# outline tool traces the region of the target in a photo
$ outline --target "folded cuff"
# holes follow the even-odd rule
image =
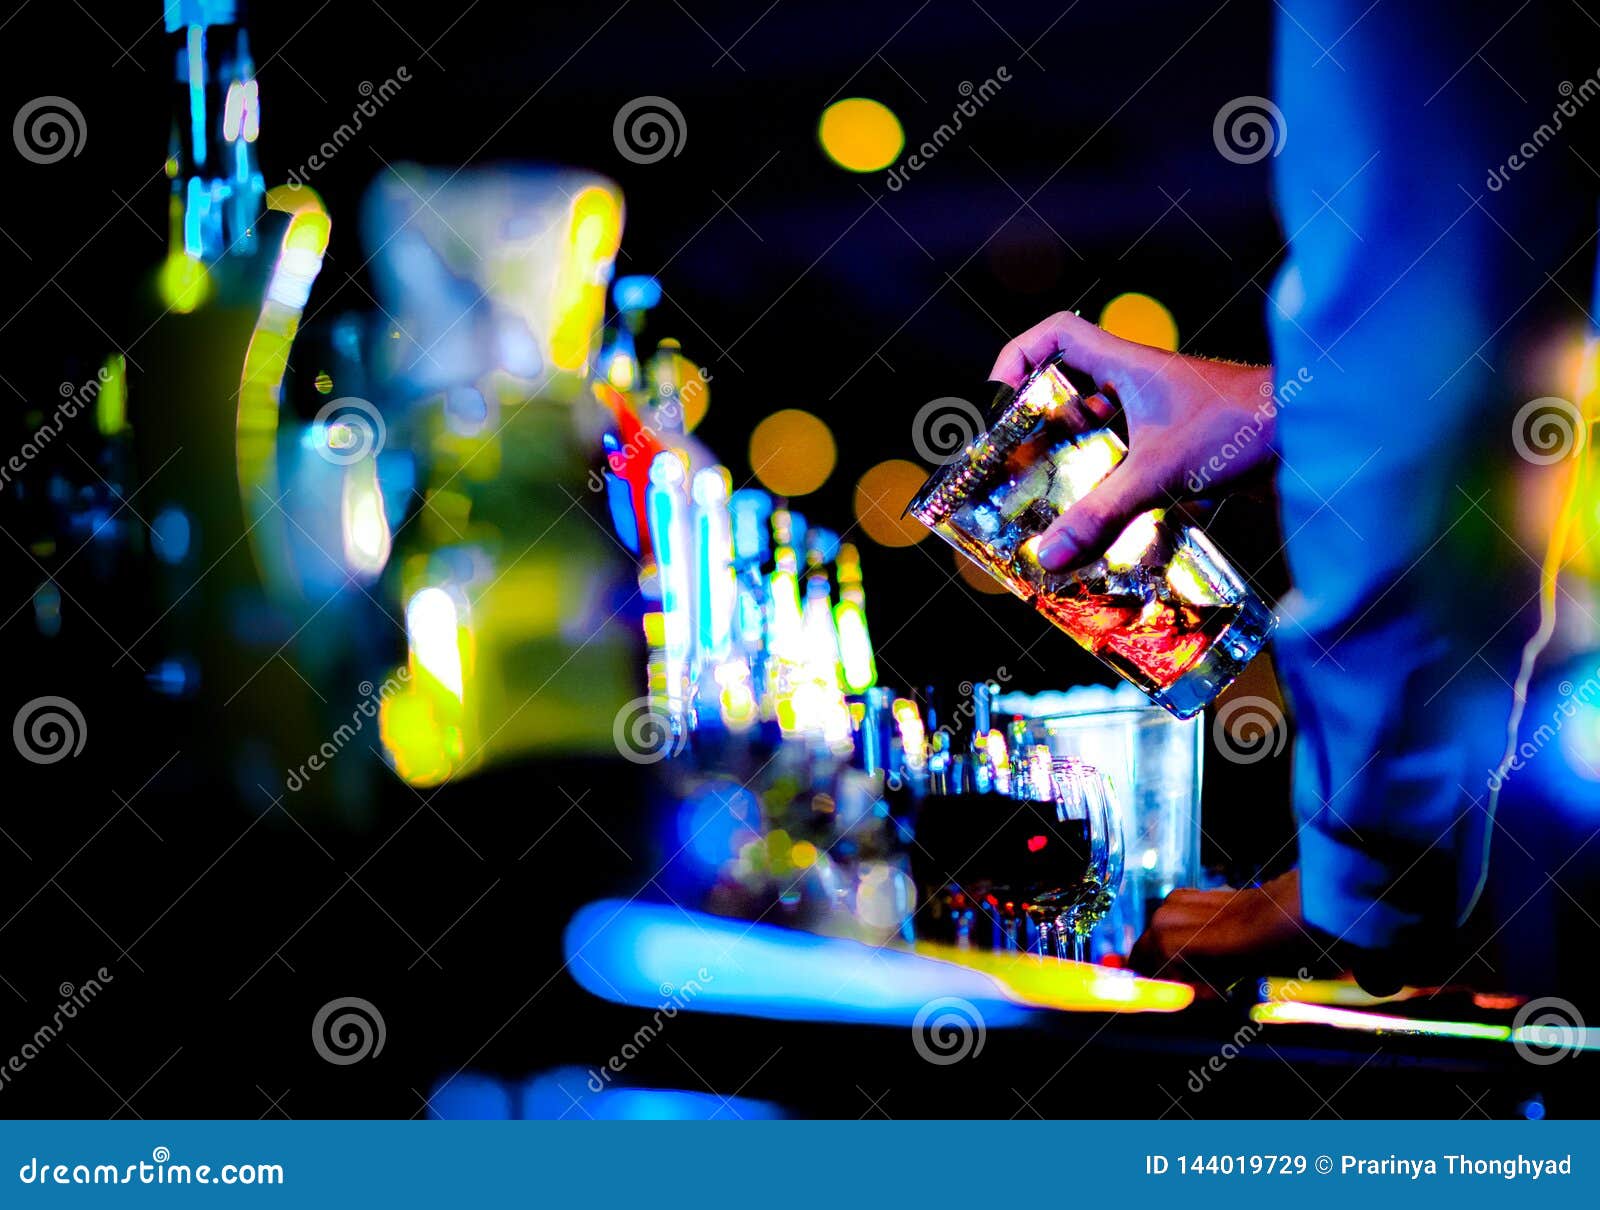
[[[1385,949],[1414,938],[1423,928],[1423,917],[1386,900],[1393,890],[1398,872],[1365,851],[1346,844],[1311,825],[1302,825],[1299,837],[1302,907],[1307,923],[1339,940],[1366,949]]]

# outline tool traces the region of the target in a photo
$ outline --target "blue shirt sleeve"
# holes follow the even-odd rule
[[[1303,907],[1310,923],[1360,946],[1385,946],[1450,929],[1475,880],[1488,818],[1488,776],[1500,759],[1522,645],[1534,630],[1542,534],[1530,534],[1519,502],[1538,467],[1518,458],[1511,425],[1523,405],[1556,385],[1529,371],[1531,334],[1550,330],[1551,314],[1579,310],[1552,285],[1575,257],[1593,266],[1593,190],[1573,186],[1573,154],[1558,131],[1494,187],[1489,182],[1563,100],[1538,5],[1508,24],[1498,6],[1385,5],[1327,0],[1286,4],[1275,33],[1275,95],[1285,130],[1272,165],[1276,200],[1289,251],[1267,306],[1277,379],[1307,383],[1278,413],[1282,518],[1294,591],[1284,603],[1278,651],[1297,722],[1293,797],[1300,827]]]

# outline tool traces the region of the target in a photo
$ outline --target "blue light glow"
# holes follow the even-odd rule
[[[723,779],[702,787],[685,799],[678,811],[678,838],[685,851],[711,870],[715,870],[736,853],[738,838],[753,839],[757,837],[761,819],[759,804],[753,792],[732,779]]]
[[[152,524],[152,537],[153,549],[158,559],[169,564],[181,563],[188,553],[191,540],[191,525],[186,513],[180,508],[172,506],[159,511]]]
[[[237,6],[234,0],[164,0],[163,8],[166,33],[171,33],[190,25],[233,24],[237,19]]]
[[[429,1117],[438,1120],[507,1120],[514,1116],[514,1104],[511,1090],[495,1078],[475,1073],[462,1073],[436,1087],[429,1096]]]
[[[737,587],[733,566],[733,549],[727,487],[724,468],[714,467],[695,472],[692,482],[696,542],[694,615],[698,623],[698,642],[700,658],[710,664],[725,659],[730,653]]]
[[[634,508],[631,488],[627,481],[609,471],[602,472],[606,487],[607,501],[613,525],[619,540],[629,552],[637,555],[640,551],[640,537],[637,518]]]
[[[205,31],[203,26],[197,24],[189,26],[187,33],[188,79],[193,159],[196,166],[204,166],[207,150],[205,84]]]
[[[563,943],[571,974],[588,992],[609,1001],[656,1008],[663,1004],[662,985],[682,986],[692,977],[700,986],[686,1010],[694,1012],[733,1013],[788,1020],[909,1025],[930,1001],[946,995],[964,998],[979,1010],[988,1029],[1015,1027],[1033,1014],[1004,997],[995,981],[985,974],[899,950],[648,904],[605,899],[581,908],[568,926]]]
[[[599,1120],[658,1121],[696,1121],[767,1120],[780,1119],[784,1116],[778,1108],[768,1103],[741,1097],[723,1098],[707,1092],[634,1088],[617,1088],[609,1091],[588,1107],[592,1116]]]
[[[691,535],[691,518],[687,490],[687,471],[679,455],[672,450],[658,453],[651,462],[646,500],[650,531],[657,563],[665,628],[666,696],[675,716],[682,710],[693,643],[691,578],[694,553]]]
[[[479,1073],[460,1073],[435,1085],[428,1098],[428,1116],[435,1120],[569,1120],[650,1121],[773,1120],[785,1117],[780,1108],[768,1102],[737,1096],[723,1097],[714,1093],[606,1085],[596,1070],[562,1066],[530,1077],[519,1086]]]
[[[188,182],[184,215],[184,235],[185,251],[191,258],[202,259],[204,255],[204,232],[210,205],[210,195],[203,181],[198,177],[191,177]]]
[[[714,1093],[604,1085],[597,1071],[564,1066],[532,1077],[523,1085],[520,1116],[526,1120],[694,1121],[774,1120],[785,1116],[779,1108],[767,1102],[734,1096],[725,1098]]]
[[[647,310],[659,304],[662,294],[661,286],[655,277],[644,275],[630,275],[618,278],[613,287],[613,296],[618,310],[622,312]]]
[[[175,697],[184,696],[198,684],[198,671],[187,658],[174,658],[165,660],[152,667],[145,675],[145,681],[153,691],[164,696]]]
[[[733,536],[736,558],[740,561],[762,561],[767,553],[769,532],[767,523],[773,508],[772,499],[767,493],[753,489],[741,489],[732,494],[729,503],[733,521]]]

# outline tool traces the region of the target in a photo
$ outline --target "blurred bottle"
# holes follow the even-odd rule
[[[150,477],[149,504],[184,541],[164,544],[154,567],[153,619],[132,654],[146,664],[183,669],[177,709],[213,738],[198,759],[250,801],[276,796],[340,721],[347,723],[378,652],[364,637],[380,635],[368,602],[329,604],[328,585],[349,582],[327,566],[344,555],[315,548],[290,522],[302,506],[330,514],[338,534],[342,485],[373,470],[321,459],[300,441],[305,429],[286,404],[303,313],[322,265],[331,223],[311,188],[266,190],[256,160],[262,101],[239,4],[171,3],[164,8],[167,45],[172,64],[167,252],[153,278],[136,370],[128,380],[128,414],[139,464]],[[352,756],[304,783],[302,803],[361,802],[371,763]],[[368,513],[357,513],[362,534],[369,533]],[[297,479],[295,467],[308,466],[313,479]]]

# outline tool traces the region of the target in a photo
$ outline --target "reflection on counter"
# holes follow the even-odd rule
[[[594,1087],[590,1073],[580,1068],[562,1067],[540,1073],[516,1083],[477,1073],[461,1073],[435,1087],[427,1098],[428,1116],[436,1120],[478,1120],[746,1121],[779,1119],[785,1115],[778,1107],[766,1101],[687,1090],[620,1086]]]
[[[570,971],[580,984],[599,998],[673,1015],[686,1009],[794,1020],[911,1025],[934,1001],[961,1001],[990,1029],[1021,1025],[1037,1010],[1124,1012],[1171,1012],[1188,1006],[1194,990],[1183,984],[1144,979],[1124,971],[1018,953],[989,953],[927,943],[909,949],[725,919],[665,906],[605,900],[582,907],[568,926],[564,945]]]

